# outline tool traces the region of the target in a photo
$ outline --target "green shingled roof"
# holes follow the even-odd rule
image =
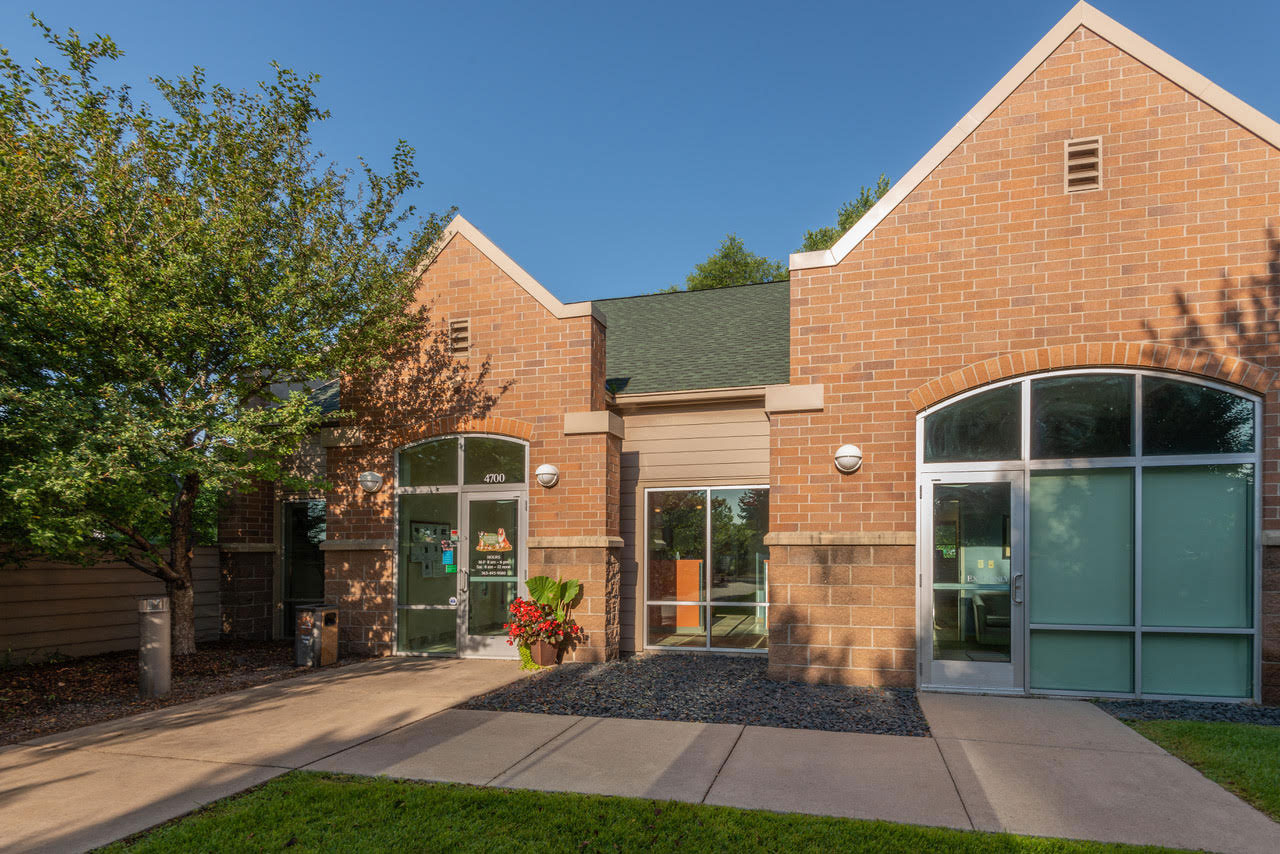
[[[606,385],[613,393],[640,393],[787,383],[789,379],[789,283],[785,281],[712,289],[591,301],[606,314]]]

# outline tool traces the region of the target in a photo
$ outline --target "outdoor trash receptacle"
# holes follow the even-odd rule
[[[295,645],[296,665],[317,667],[336,663],[338,642],[338,610],[336,606],[317,605],[298,607]]]

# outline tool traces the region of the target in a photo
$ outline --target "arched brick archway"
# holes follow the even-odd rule
[[[983,385],[1021,375],[1044,371],[1086,367],[1116,367],[1160,369],[1187,373],[1235,385],[1258,394],[1266,394],[1273,382],[1276,373],[1236,357],[1200,350],[1149,343],[1099,343],[1049,347],[1003,354],[946,374],[909,392],[908,399],[917,411],[923,410],[942,400]]]
[[[488,416],[483,418],[452,417],[429,422],[416,432],[418,439],[425,439],[457,433],[486,433],[528,441],[532,439],[534,428],[531,424],[513,419]]]

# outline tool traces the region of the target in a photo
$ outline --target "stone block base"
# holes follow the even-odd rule
[[[916,683],[915,547],[906,545],[771,545],[770,550],[769,589],[770,604],[769,673],[774,678],[831,684],[908,686]]]

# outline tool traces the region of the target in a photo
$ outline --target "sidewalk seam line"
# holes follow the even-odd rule
[[[935,747],[953,785],[953,788],[962,807],[966,815],[966,819],[970,825],[970,829],[977,830],[976,826],[971,815],[966,802],[962,794],[959,789],[958,784],[950,767],[945,755],[942,751],[938,739],[932,737]]]
[[[567,727],[553,735],[514,762],[484,783],[485,787],[491,786],[496,780],[506,774],[541,750],[549,744],[577,727],[585,721],[591,719],[591,716],[580,716],[578,720],[574,722]],[[498,714],[512,714],[509,712],[501,712]]]
[[[740,729],[731,747],[717,769],[715,774],[699,802],[704,804],[711,791],[728,761],[736,749],[748,725],[739,725]]]
[[[1106,747],[1093,747],[1073,745],[1049,744],[1041,742],[1024,741],[1009,741],[1005,740],[939,735],[934,734],[931,738],[936,741],[964,741],[988,744],[997,744],[1021,747],[1029,747],[1085,751],[1110,753],[1121,753],[1138,755],[1153,756],[1160,755],[1148,750],[1142,750]]]

